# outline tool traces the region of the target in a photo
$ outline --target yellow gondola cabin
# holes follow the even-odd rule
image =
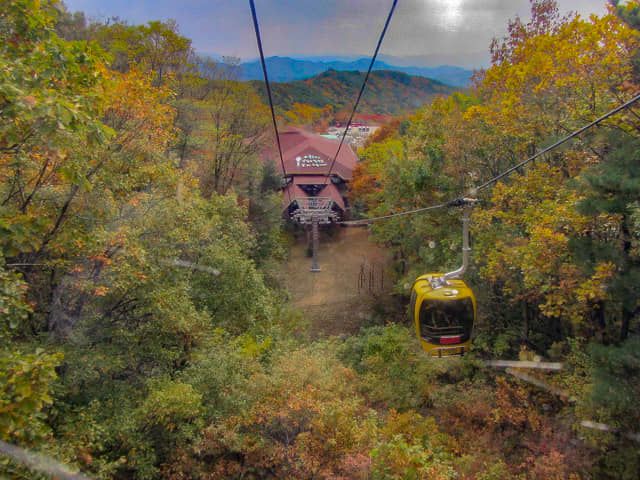
[[[462,280],[456,279],[448,280],[444,286],[438,286],[437,281],[442,278],[442,274],[428,274],[419,277],[414,283],[411,296],[410,313],[414,323],[417,336],[424,350],[431,355],[438,356],[463,355],[469,348],[471,341],[471,335],[476,315],[476,300],[471,290]]]
[[[446,356],[462,355],[469,349],[471,342],[471,336],[477,313],[476,301],[472,291],[461,278],[466,271],[469,263],[469,216],[475,200],[471,199],[464,199],[462,203],[464,207],[462,220],[463,226],[463,264],[459,269],[445,274],[437,273],[426,274],[417,278],[412,289],[409,310],[410,321],[414,322],[416,333],[422,347],[429,355],[441,357]]]

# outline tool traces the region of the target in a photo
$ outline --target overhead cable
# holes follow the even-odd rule
[[[398,0],[393,0],[391,8],[380,36],[366,74],[362,84],[355,103],[336,152],[329,169],[326,175],[324,185],[326,185],[330,177],[331,172],[334,166],[352,121],[357,109],[376,59],[396,6]]]
[[[555,143],[516,165],[481,185],[475,188],[475,190],[481,190],[491,185],[501,179],[509,175],[518,169],[532,161],[565,143],[569,140],[575,137],[612,116],[629,107],[640,99],[640,95],[637,96],[588,124],[561,139]]]
[[[473,188],[468,194],[457,197],[454,199],[444,203],[422,208],[382,216],[350,221],[336,222],[347,225],[354,225],[371,223],[375,221],[401,216],[408,215],[441,208],[461,206],[465,203],[465,199],[470,196],[474,196],[479,191],[488,187],[534,160],[558,147],[589,129],[595,126],[614,115],[628,108],[640,100],[640,94],[630,100],[561,139],[530,157],[489,180],[479,186]]]
[[[401,212],[378,217],[357,220],[345,221],[336,222],[345,225],[355,225],[371,223],[375,221],[396,217],[414,214],[416,213],[443,208],[447,206],[447,202],[443,204],[440,204],[408,211]]]
[[[286,179],[286,172],[283,155],[277,124],[271,90],[267,72],[266,64],[264,55],[259,26],[254,0],[249,0],[251,10],[252,14],[255,33],[261,61],[264,78],[271,114],[280,160],[284,178]],[[290,204],[292,200],[290,190],[287,187],[287,191]]]

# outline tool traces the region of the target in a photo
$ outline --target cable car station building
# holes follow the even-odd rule
[[[338,149],[339,141],[308,132],[301,129],[292,129],[279,134],[285,172],[280,164],[277,150],[267,152],[265,158],[273,159],[285,178],[286,184],[283,190],[283,215],[299,224],[311,224],[314,215],[320,224],[328,224],[344,218],[346,214],[347,204],[345,197],[346,183],[351,180],[353,171],[358,161],[358,157],[347,143],[343,144],[333,166],[332,163]]]

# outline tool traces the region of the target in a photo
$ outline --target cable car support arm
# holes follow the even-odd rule
[[[436,277],[431,280],[433,288],[441,287],[447,284],[448,280],[457,279],[461,278],[468,268],[470,256],[469,228],[470,214],[477,200],[474,198],[465,197],[457,203],[463,207],[463,214],[462,218],[463,230],[462,264],[460,268],[445,274],[440,277]]]

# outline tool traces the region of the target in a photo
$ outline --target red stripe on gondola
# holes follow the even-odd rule
[[[442,337],[440,338],[440,342],[443,346],[444,345],[456,344],[461,342],[461,336],[450,336],[446,337]]]

